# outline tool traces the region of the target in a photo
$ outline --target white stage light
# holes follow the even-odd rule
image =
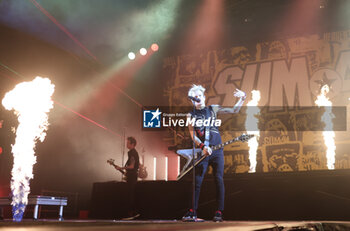
[[[140,54],[143,56],[147,54],[147,49],[143,48],[140,49]]]
[[[129,52],[128,57],[130,60],[134,60],[136,56],[135,53],[131,52]]]

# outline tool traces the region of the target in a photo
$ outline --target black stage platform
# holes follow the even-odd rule
[[[29,221],[25,220],[19,223],[8,221],[0,221],[0,230],[14,230],[27,231],[38,230],[49,231],[62,230],[66,231],[85,230],[91,231],[118,230],[127,230],[131,231],[142,230],[154,230],[158,231],[175,230],[184,230],[188,231],[195,230],[213,230],[224,231],[237,230],[241,231],[256,230],[272,231],[293,230],[311,230],[315,231],[338,230],[350,230],[350,222],[329,222],[325,221],[321,222],[311,221],[298,222],[284,221],[227,221],[220,223],[209,222],[191,223],[186,223],[179,221],[160,220],[136,221],[122,221],[100,220],[74,220],[58,222],[57,221],[47,220]]]
[[[350,221],[350,170],[340,170],[330,171],[321,171],[273,173],[237,174],[233,177],[225,179],[226,194],[225,203],[224,219],[229,220],[288,220],[292,221],[315,220],[337,220]],[[180,181],[146,181],[137,183],[137,208],[141,215],[140,219],[180,219],[190,205],[191,193],[191,181],[184,180]],[[119,182],[94,183],[89,217],[93,219],[112,219],[126,217],[126,183]],[[215,186],[213,180],[206,180],[202,186],[198,216],[207,220],[212,219],[215,209]],[[212,179],[208,175],[205,179]]]

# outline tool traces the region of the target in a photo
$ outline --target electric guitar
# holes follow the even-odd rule
[[[107,163],[111,165],[117,170],[123,174],[125,177],[126,172],[123,170],[119,168],[122,168],[114,163],[116,161],[113,159],[109,159],[108,158]]]
[[[147,178],[148,174],[146,168],[143,164],[140,164],[139,166],[138,177],[142,179],[143,179]],[[113,166],[113,167],[124,175],[123,180],[126,180],[126,171],[120,169],[120,167],[113,162],[116,160],[112,159],[108,159],[107,162],[109,164]]]
[[[138,177],[142,179],[142,180],[147,178],[148,174],[148,173],[145,166],[144,165],[144,156],[143,154],[142,159],[143,164],[139,163],[141,164],[139,164]]]
[[[193,156],[193,149],[179,149],[178,151],[177,149],[177,154],[187,159],[187,161],[179,175],[178,174],[177,180],[179,180],[185,176],[188,172],[192,170],[193,166],[192,162]],[[245,142],[247,141],[255,135],[247,134],[243,134],[240,136],[235,138],[224,143],[209,147],[214,151],[222,148],[227,145],[238,141]],[[195,148],[194,151],[195,161],[194,166],[196,166],[204,160],[207,156],[208,155],[202,155],[202,150],[199,148]]]

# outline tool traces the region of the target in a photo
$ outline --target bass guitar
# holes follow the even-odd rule
[[[145,166],[142,164],[139,165],[138,176],[139,178],[143,179],[147,178],[148,174],[148,173]],[[107,162],[109,164],[113,166],[113,167],[124,175],[123,180],[126,180],[126,171],[122,170],[120,166],[119,166],[114,163],[116,161],[113,159],[108,159]]]
[[[123,174],[123,180],[126,180],[126,173],[125,171],[121,169],[122,168],[114,163],[116,161],[113,159],[109,159],[108,158],[107,163],[111,165],[117,170]]]

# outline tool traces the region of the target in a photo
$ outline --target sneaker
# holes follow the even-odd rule
[[[129,217],[123,218],[121,219],[125,221],[128,220],[132,220],[137,218],[141,215],[138,213],[132,213]]]
[[[197,216],[196,212],[192,209],[189,209],[186,214],[182,217],[182,221],[185,222],[192,222],[196,221],[197,217]]]
[[[214,222],[222,222],[223,220],[223,216],[222,211],[218,210],[219,211],[216,211],[214,216],[213,219]]]

